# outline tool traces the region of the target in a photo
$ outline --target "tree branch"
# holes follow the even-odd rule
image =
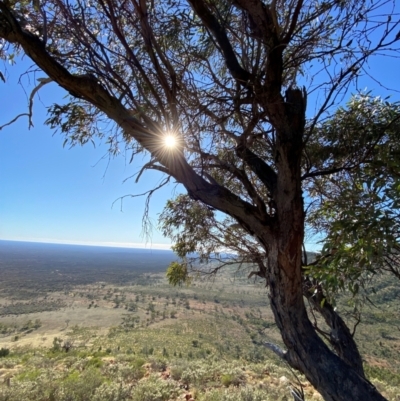
[[[258,209],[224,187],[209,183],[195,172],[185,159],[182,151],[177,151],[170,155],[162,152],[162,144],[156,139],[160,136],[161,127],[147,118],[145,125],[132,115],[131,111],[125,108],[118,99],[111,95],[107,91],[95,77],[90,75],[81,76],[72,74],[48,53],[42,41],[36,36],[21,28],[18,22],[3,1],[0,1],[0,8],[9,25],[7,30],[3,26],[0,32],[0,36],[9,42],[20,44],[26,54],[52,79],[69,92],[73,96],[86,100],[102,111],[122,128],[128,137],[133,137],[162,164],[167,167],[169,173],[179,182],[185,186],[190,196],[203,202],[237,219],[250,234],[257,230],[261,235],[265,235],[266,225],[265,216],[260,215]]]
[[[285,351],[277,345],[273,343],[268,342],[264,342],[263,345],[267,348],[274,352],[277,356],[286,361],[287,359],[287,351]]]
[[[241,67],[234,52],[225,30],[218,21],[212,14],[203,0],[189,0],[189,2],[208,30],[212,33],[216,40],[224,57],[227,66],[233,77],[242,85],[248,87],[252,77],[250,73]]]
[[[326,298],[318,284],[314,285],[309,279],[305,279],[303,294],[324,319],[330,330],[329,336],[328,340],[339,357],[356,371],[361,377],[365,377],[363,369],[362,359],[352,334],[346,324]],[[315,325],[313,329],[319,330]]]
[[[254,153],[245,146],[245,144],[241,143],[236,148],[236,152],[237,156],[241,158],[250,168],[253,172],[263,183],[273,196],[276,188],[277,180],[277,175],[275,171],[266,163]]]
[[[293,14],[291,22],[288,31],[283,39],[283,43],[289,43],[294,32],[297,26],[298,20],[302,6],[303,6],[303,0],[298,0],[297,3],[295,10]]]
[[[10,121],[9,122],[4,124],[5,125],[0,126],[0,130],[1,130],[7,126],[11,125],[20,118],[23,117],[27,116],[28,118],[30,117],[29,113],[22,113],[20,114],[15,117]]]

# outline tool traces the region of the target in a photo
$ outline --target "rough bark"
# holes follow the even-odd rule
[[[310,304],[323,318],[330,329],[329,337],[329,341],[338,356],[356,371],[360,376],[365,377],[363,366],[362,358],[349,328],[330,303],[325,298],[321,288],[313,286],[312,283],[307,280],[305,282],[304,296],[309,300]]]
[[[304,95],[298,89],[289,91],[286,95],[285,112],[287,117],[280,126],[282,131],[278,133],[276,150],[277,182],[275,194],[277,218],[269,238],[265,238],[265,245],[268,250],[269,274],[267,279],[270,289],[270,300],[275,319],[287,348],[286,359],[291,366],[303,372],[310,381],[327,401],[350,400],[381,400],[385,399],[367,379],[360,372],[331,351],[318,336],[307,315],[303,296],[301,266],[302,244],[304,236],[304,213],[302,193],[300,182],[301,169],[300,164],[305,114],[305,100]],[[339,330],[346,326],[342,320],[343,326]],[[283,113],[279,110],[276,114]]]

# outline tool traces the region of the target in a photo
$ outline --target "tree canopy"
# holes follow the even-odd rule
[[[324,291],[343,287],[351,277],[353,291],[377,261],[385,260],[384,268],[397,272],[398,228],[394,221],[398,208],[398,107],[365,95],[354,97],[347,107],[338,107],[368,71],[368,61],[373,56],[396,55],[399,49],[399,22],[394,1],[220,0],[111,0],[86,1],[43,0],[26,1],[0,0],[0,57],[11,62],[22,53],[34,62],[28,73],[39,78],[31,93],[26,115],[31,122],[33,97],[45,85],[57,84],[68,92],[68,100],[49,108],[48,125],[62,133],[71,145],[86,143],[96,137],[104,138],[116,155],[121,147],[129,148],[133,155],[147,151],[149,159],[138,176],[148,169],[160,171],[183,185],[188,193],[169,202],[161,220],[164,232],[176,239],[175,249],[182,258],[195,251],[205,258],[226,247],[256,265],[254,273],[266,280],[272,309],[286,349],[271,347],[294,368],[301,370],[326,400],[380,400],[384,399],[365,377],[359,352],[348,327],[325,297]],[[306,226],[325,231],[327,235],[322,257],[306,271],[303,246]],[[322,339],[318,330],[309,319],[304,297],[310,301],[330,328],[329,347]],[[187,269],[183,264],[168,272],[176,284],[185,278]]]
[[[400,109],[398,104],[392,104],[379,98],[373,98],[367,95],[361,95],[352,99],[346,109],[339,108],[334,117],[322,125],[322,138],[329,137],[341,147],[346,147],[345,151],[338,149],[343,155],[333,157],[348,159],[341,163],[349,166],[338,173],[320,177],[313,181],[309,188],[315,202],[308,216],[309,223],[316,230],[326,233],[321,260],[310,269],[316,278],[325,281],[325,287],[334,289],[348,287],[354,293],[366,283],[370,283],[372,275],[388,271],[399,279],[399,207],[400,203],[399,136]],[[353,161],[351,153],[362,159]]]

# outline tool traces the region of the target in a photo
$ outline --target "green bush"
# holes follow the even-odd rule
[[[110,383],[104,383],[96,389],[93,398],[91,398],[91,401],[123,401],[132,400],[131,395],[131,386],[119,383],[112,382]]]
[[[96,357],[92,357],[94,358],[89,359],[87,365],[89,367],[91,366],[97,368],[101,368],[103,366],[103,362],[100,358]]]
[[[5,348],[2,347],[0,350],[0,357],[5,357],[9,355],[10,351],[9,349]]]
[[[52,351],[57,352],[61,350],[61,345],[63,341],[61,338],[55,337],[54,336],[53,343]]]
[[[131,370],[131,375],[132,379],[137,380],[141,379],[145,375],[146,371],[144,367],[143,366],[146,360],[139,358],[136,359],[130,362]]]
[[[60,387],[60,393],[57,399],[59,401],[67,401],[71,400],[76,401],[86,401],[90,399],[96,390],[104,381],[98,370],[92,367],[90,367],[83,371],[82,374],[76,371],[72,372],[64,381]]]
[[[150,365],[152,370],[155,371],[165,371],[167,364],[166,360],[157,358],[150,358]]]
[[[369,379],[377,379],[390,384],[400,386],[400,374],[392,371],[383,367],[375,366],[373,366],[366,364],[364,368],[366,374]]]
[[[225,374],[221,376],[221,382],[225,387],[229,387],[232,384],[233,380],[233,376],[229,374]]]
[[[170,370],[170,372],[172,379],[177,380],[181,380],[183,374],[184,368],[181,366],[172,366]]]
[[[246,382],[246,378],[242,370],[236,367],[229,367],[221,376],[221,383],[226,387],[228,387],[232,385],[234,386],[238,386],[243,384]]]
[[[32,369],[23,372],[18,375],[17,378],[18,381],[36,381],[36,380],[42,373],[43,372],[39,369]]]
[[[177,386],[173,383],[161,379],[157,376],[152,375],[146,381],[141,381],[137,384],[133,390],[132,395],[133,400],[138,401],[166,401],[172,399],[176,399],[178,394],[178,390]]]

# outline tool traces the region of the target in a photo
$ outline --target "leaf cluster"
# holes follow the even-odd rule
[[[322,282],[331,290],[347,289],[356,294],[360,287],[370,282],[373,275],[388,271],[400,278],[399,271],[399,258],[400,176],[400,105],[366,95],[353,97],[346,108],[340,108],[333,118],[321,127],[319,143],[324,145],[311,144],[309,151],[315,150],[314,159],[322,147],[320,168],[335,170],[341,167],[339,172],[312,179],[309,183],[308,190],[314,201],[308,215],[308,223],[312,229],[325,235],[321,256],[317,262],[308,268],[309,274]]]

